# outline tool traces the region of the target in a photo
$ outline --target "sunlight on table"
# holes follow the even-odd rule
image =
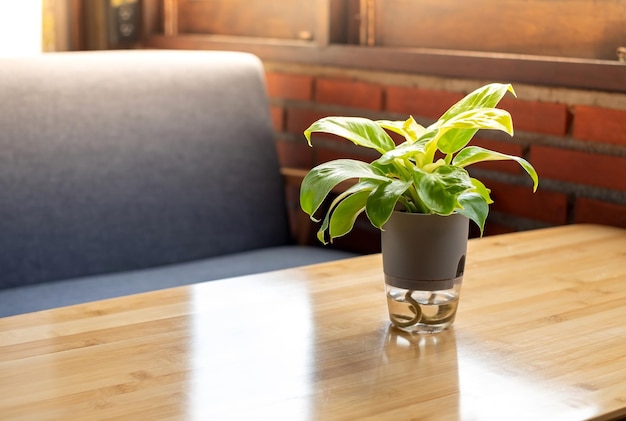
[[[460,406],[460,419],[479,419],[487,421],[514,420],[528,420],[529,411],[534,411],[539,420],[544,413],[550,413],[551,421],[581,419],[589,419],[598,412],[596,407],[580,401],[573,401],[572,397],[574,394],[572,390],[564,390],[563,386],[546,381],[539,376],[533,376],[528,373],[519,373],[507,368],[506,357],[482,350],[470,349],[473,347],[459,347],[458,356]]]
[[[243,415],[242,411],[249,414],[252,419],[259,419],[263,413],[275,419],[288,419],[310,413],[309,402],[311,380],[313,347],[313,332],[309,297],[305,284],[298,282],[289,282],[278,288],[255,289],[253,293],[247,292],[245,282],[238,295],[224,296],[211,289],[211,294],[200,292],[193,294],[192,309],[195,314],[190,329],[192,337],[189,355],[193,378],[189,382],[190,419],[205,420],[209,416],[227,417],[235,413]],[[229,337],[238,342],[221,343],[214,338]],[[260,325],[267,326],[262,330],[249,329],[250,325]],[[233,348],[248,350],[244,353],[230,352]],[[239,404],[244,396],[246,403],[245,411]],[[223,316],[219,321],[214,318],[219,311]],[[280,306],[272,305],[279,302]]]

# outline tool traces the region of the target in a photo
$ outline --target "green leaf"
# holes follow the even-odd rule
[[[475,129],[473,128],[482,129],[499,130],[507,133],[512,136],[513,134],[512,118],[508,111],[496,108],[481,108],[483,109],[470,110],[460,114],[442,124],[441,128],[446,128]]]
[[[453,154],[467,145],[478,131],[478,128],[469,129],[467,128],[445,128],[442,133],[438,146],[441,151],[446,154]]]
[[[473,185],[468,174],[464,169],[455,167],[450,165],[443,165],[438,167],[431,173],[415,168],[413,173],[418,194],[423,203],[435,213],[442,215],[448,215],[452,213],[460,206],[458,198],[460,194],[472,189]]]
[[[324,218],[320,227],[317,232],[317,239],[325,245],[329,243],[326,241],[325,234],[329,226],[330,212],[327,212]]]
[[[484,197],[476,192],[465,192],[460,195],[458,200],[462,208],[457,209],[457,212],[467,217],[476,223],[480,229],[480,235],[482,236],[484,230],[484,226],[489,210],[489,206]]]
[[[538,176],[533,166],[523,158],[511,155],[501,153],[476,146],[469,146],[460,151],[453,160],[452,164],[462,168],[472,164],[480,162],[498,160],[512,160],[518,162],[523,169],[527,172],[533,181],[533,191],[536,191],[538,184]]]
[[[351,186],[345,191],[338,195],[332,202],[328,208],[322,223],[317,233],[318,240],[327,245],[325,238],[325,233],[329,226],[329,219],[334,209],[339,203],[350,195],[358,192],[365,191],[371,192],[383,182],[376,180],[363,180]]]
[[[331,243],[334,238],[342,236],[348,233],[352,228],[356,219],[360,213],[364,211],[367,199],[370,194],[370,191],[360,191],[349,196],[343,200],[337,205],[330,218],[329,231]]]
[[[485,201],[488,205],[493,203],[493,201],[490,196],[491,190],[486,187],[480,180],[471,177],[471,181],[474,187],[474,192],[475,192],[481,195],[485,200]]]
[[[511,116],[507,111],[495,108],[480,108],[482,109],[469,110],[459,114],[441,124],[440,129],[442,133],[441,137],[438,142],[438,148],[445,154],[455,153],[467,145],[471,139],[479,129],[496,130],[503,131],[513,136],[513,128]]]
[[[415,165],[419,167],[432,163],[434,157],[437,150],[437,143],[439,139],[446,131],[440,131],[438,123],[434,123],[427,128],[423,130],[415,142],[408,141],[399,145],[394,149],[382,155],[378,162],[382,164],[387,164],[397,159],[405,159],[409,158],[415,161]]]
[[[367,179],[364,179],[351,186],[346,190],[337,196],[333,201],[329,207],[329,213],[340,202],[345,198],[350,195],[358,192],[367,190],[371,192],[375,189],[381,184],[389,180],[384,181]]]
[[[435,124],[436,127],[444,127],[446,122],[453,119],[458,119],[460,115],[466,112],[486,108],[495,108],[507,91],[515,95],[513,87],[509,84],[492,83],[479,88],[469,94],[448,109]],[[444,154],[455,153],[462,148],[466,146],[480,128],[488,128],[486,127],[481,127],[463,128],[459,127],[445,130],[445,139],[442,132],[438,137],[442,137],[438,146]]]
[[[376,162],[384,165],[388,164],[392,162],[396,159],[403,159],[412,157],[420,153],[424,153],[425,149],[424,144],[420,143],[413,143],[405,142],[400,145],[394,149],[387,152],[380,157]]]
[[[441,116],[440,120],[448,120],[464,112],[471,110],[483,108],[493,108],[498,104],[507,91],[515,95],[512,85],[508,84],[492,83],[479,88],[467,95],[465,97],[449,108],[447,112]]]
[[[379,124],[383,128],[401,135],[405,138],[407,142],[412,143],[416,141],[424,132],[426,129],[415,121],[412,116],[405,121],[398,121],[380,120],[375,123]]]
[[[401,195],[404,194],[411,184],[411,181],[393,180],[389,182],[380,184],[370,195],[366,204],[366,213],[371,223],[380,230],[387,221],[391,215]]]
[[[389,135],[375,121],[360,117],[326,117],[315,122],[303,133],[311,146],[311,134],[314,132],[320,132],[327,133],[339,136],[351,141],[357,145],[377,150],[381,155],[394,148],[395,144]]]
[[[381,174],[371,165],[360,161],[348,159],[340,159],[321,164],[309,171],[302,182],[300,190],[300,203],[302,210],[312,217],[334,187],[340,183],[349,179],[356,178],[374,179],[387,182],[388,178]]]

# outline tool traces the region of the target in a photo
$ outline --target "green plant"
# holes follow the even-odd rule
[[[480,181],[470,176],[465,167],[478,162],[496,160],[516,160],[532,179],[534,192],[538,185],[537,173],[530,163],[520,157],[508,155],[468,144],[479,129],[500,130],[513,136],[512,118],[508,112],[496,107],[507,91],[515,95],[512,85],[494,83],[482,87],[469,94],[450,108],[432,125],[423,128],[411,116],[405,121],[374,121],[359,117],[326,117],[315,122],[303,133],[311,147],[311,133],[322,132],[340,136],[360,146],[376,150],[382,156],[370,163],[348,159],[339,159],[324,163],[310,170],[302,182],[300,194],[300,206],[314,221],[319,222],[314,215],[330,193],[337,185],[349,179],[358,179],[356,183],[337,196],[330,204],[318,232],[319,241],[325,242],[349,233],[358,215],[364,211],[372,224],[380,230],[395,209],[409,212],[449,215],[455,212],[465,215],[477,224],[482,234],[491,201],[489,189]],[[394,132],[404,137],[405,141],[397,146],[386,131]]]

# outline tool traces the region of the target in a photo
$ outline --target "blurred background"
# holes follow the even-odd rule
[[[598,223],[626,227],[626,64],[620,60],[626,53],[626,0],[474,0],[470,2],[443,0],[0,0],[0,57],[65,51],[157,48],[238,50],[254,53],[264,62],[278,154],[284,167],[303,171],[321,162],[341,157],[375,160],[343,141],[323,135],[314,138],[315,148],[308,147],[301,133],[313,121],[326,115],[357,115],[378,119],[404,120],[411,114],[420,124],[428,125],[465,94],[483,84],[495,81],[513,83],[518,97],[508,96],[500,105],[512,113],[516,133],[513,139],[499,133],[479,133],[475,143],[506,153],[522,155],[538,169],[540,189],[532,195],[528,179],[515,163],[495,162],[479,165],[471,171],[491,188],[494,199],[485,235],[575,223]],[[365,220],[357,222],[357,230],[334,246],[362,252],[375,252],[379,246],[379,232]],[[293,226],[304,223],[298,204],[297,187],[287,190]]]

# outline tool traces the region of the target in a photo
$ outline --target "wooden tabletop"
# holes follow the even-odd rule
[[[470,241],[468,259],[457,318],[452,329],[436,335],[411,336],[392,329],[388,322],[379,254],[335,262],[208,283],[0,319],[0,419],[5,420],[355,420],[577,420],[626,418],[626,230],[599,226],[577,225],[489,237]]]

